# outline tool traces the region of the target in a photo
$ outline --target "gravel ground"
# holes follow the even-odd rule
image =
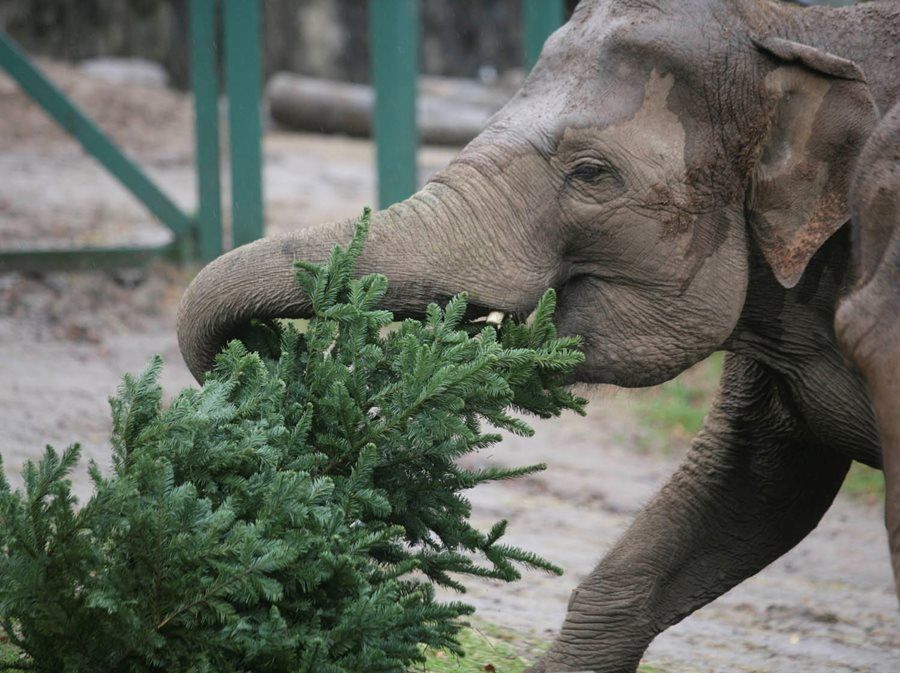
[[[162,381],[169,394],[192,382],[181,361],[174,336],[174,311],[190,273],[161,265],[140,272],[0,274],[0,351],[3,355],[0,391],[0,448],[8,474],[14,474],[47,443],[61,446],[77,439],[100,465],[108,462],[109,398],[125,371],[139,371],[155,352],[167,361]],[[668,672],[763,671],[774,673],[850,672],[893,673],[900,670],[900,617],[893,594],[879,507],[841,497],[816,531],[787,556],[657,639],[646,660]],[[549,470],[526,480],[483,487],[472,493],[477,519],[487,524],[500,517],[510,518],[510,540],[547,556],[567,569],[562,579],[533,574],[516,585],[475,584],[468,596],[483,617],[502,626],[549,637],[561,622],[569,593],[674,469],[682,442],[667,456],[642,450],[644,432],[633,393],[612,395],[596,393],[587,418],[568,417],[540,423],[535,439],[510,438],[477,460],[516,464],[547,461]],[[158,241],[168,234],[82,151],[52,126],[5,79],[0,83],[0,246],[115,244]],[[371,146],[363,141],[271,132],[265,141],[265,186],[268,232],[283,231],[335,218],[353,216],[374,199]],[[194,205],[189,99],[166,90],[105,83],[69,67],[50,63],[51,74],[187,209]],[[423,177],[449,161],[452,150],[423,150]],[[83,496],[89,488],[82,473],[75,484]]]
[[[879,509],[841,496],[815,531],[788,555],[659,637],[650,647],[645,661],[669,673],[755,672],[784,673],[895,673],[900,670],[900,619],[893,590]],[[641,433],[632,395],[604,396],[592,401],[587,418],[567,417],[538,423],[535,438],[508,437],[485,458],[508,464],[548,462],[548,470],[523,482],[483,486],[471,494],[478,518],[486,525],[499,518],[510,518],[510,542],[534,550],[562,565],[567,572],[562,578],[533,574],[525,581],[510,586],[478,585],[468,595],[483,619],[550,638],[563,619],[569,593],[627,527],[643,503],[647,502],[677,466],[677,455],[666,457],[634,450]]]

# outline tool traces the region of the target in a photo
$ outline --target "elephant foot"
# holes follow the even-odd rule
[[[543,659],[533,666],[525,670],[525,673],[594,673],[593,671],[581,670],[577,671],[567,668],[561,668],[551,665],[545,664]]]
[[[583,667],[575,668],[568,667],[562,664],[554,664],[545,659],[541,659],[533,666],[525,670],[525,673],[601,673],[601,671],[614,671],[617,673],[635,673],[637,668],[617,668],[613,669],[607,668],[598,669],[592,668],[588,669]]]
[[[630,653],[626,655],[616,655],[609,651],[604,650],[585,653],[575,653],[571,651],[559,651],[559,644],[555,643],[553,648],[529,668],[524,673],[636,673],[640,660]]]

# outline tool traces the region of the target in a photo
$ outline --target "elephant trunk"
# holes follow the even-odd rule
[[[382,273],[390,280],[383,307],[403,315],[421,315],[430,301],[443,301],[457,293],[467,291],[473,304],[484,308],[521,312],[529,312],[552,279],[540,271],[542,264],[529,265],[530,273],[515,263],[526,256],[525,250],[515,251],[514,223],[495,220],[500,213],[479,212],[478,186],[466,192],[434,181],[409,199],[373,215],[367,242],[357,264],[357,274]],[[210,368],[219,349],[252,319],[309,317],[311,307],[295,279],[294,260],[324,261],[335,244],[346,245],[354,233],[353,219],[259,240],[225,254],[204,268],[185,291],[178,312],[177,327],[180,350],[191,372],[199,381]]]

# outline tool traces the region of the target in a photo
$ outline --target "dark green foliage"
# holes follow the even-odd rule
[[[530,553],[501,543],[505,521],[484,532],[471,527],[464,491],[486,481],[516,477],[542,468],[465,470],[454,460],[499,440],[496,434],[481,431],[483,423],[527,435],[531,428],[508,413],[512,407],[550,416],[565,408],[580,410],[584,402],[559,387],[562,379],[580,359],[575,339],[558,339],[552,326],[553,294],[547,293],[530,325],[510,325],[500,331],[461,325],[467,302],[458,296],[443,310],[431,305],[424,322],[409,320],[386,332],[392,314],[376,308],[387,287],[382,275],[352,279],[353,266],[363,244],[367,223],[365,215],[348,250],[336,249],[326,265],[299,264],[298,281],[312,300],[314,315],[303,334],[289,324],[258,324],[245,338],[262,356],[235,340],[227,346],[201,389],[185,389],[164,409],[158,380],[159,358],[138,378],[128,376],[113,401],[113,474],[107,478],[91,466],[95,495],[79,509],[66,479],[79,457],[77,445],[60,456],[49,447],[40,463],[26,466],[24,492],[12,492],[4,480],[0,486],[0,615],[4,632],[23,657],[5,668],[60,672],[176,671],[353,673],[403,670],[422,657],[422,645],[458,650],[455,638],[468,605],[436,602],[432,583],[463,589],[460,578],[471,575],[517,580],[519,565],[559,572],[553,565]]]

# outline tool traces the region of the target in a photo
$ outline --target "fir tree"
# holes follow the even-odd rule
[[[456,459],[500,441],[485,425],[528,436],[532,430],[510,411],[516,409],[545,416],[584,406],[560,384],[581,358],[575,338],[557,338],[552,322],[555,295],[548,291],[528,324],[511,322],[498,330],[464,324],[465,296],[428,308],[425,321],[407,320],[391,330],[392,314],[377,308],[388,284],[382,275],[353,278],[354,263],[363,246],[368,224],[367,210],[348,249],[336,248],[325,265],[298,263],[298,283],[311,300],[314,315],[303,332],[290,323],[263,322],[226,347],[201,389],[184,389],[167,407],[162,404],[159,357],[138,377],[126,376],[113,406],[113,470],[108,477],[91,464],[95,495],[79,508],[67,479],[80,457],[77,444],[60,454],[48,447],[41,461],[24,468],[24,489],[14,492],[0,480],[0,625],[16,654],[0,668],[48,673],[183,671],[318,673],[402,672],[421,659],[423,645],[459,651],[455,637],[470,606],[436,601],[433,584],[463,590],[466,575],[517,580],[521,566],[559,572],[554,565],[531,553],[502,543],[505,520],[485,532],[472,527],[465,491],[485,482],[522,476],[544,466],[467,470]]]

